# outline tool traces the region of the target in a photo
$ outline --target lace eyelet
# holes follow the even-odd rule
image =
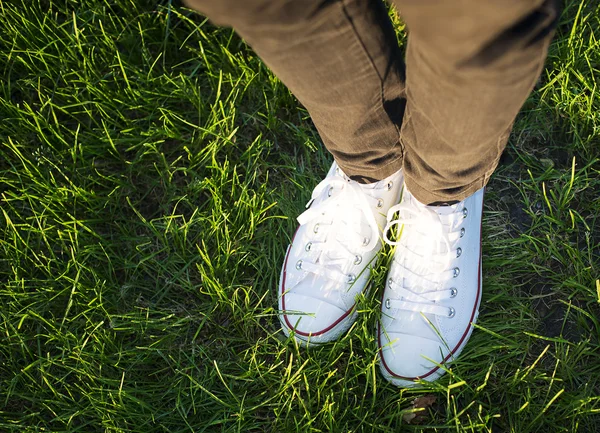
[[[302,270],[302,260],[299,260],[296,264],[296,269],[298,270]]]
[[[392,282],[393,282],[392,278],[389,278],[388,281],[387,280],[389,286],[391,286]]]
[[[463,217],[463,218],[467,218],[468,214],[468,210],[465,206],[465,209],[464,207],[462,211]]]
[[[328,197],[331,197],[333,192],[333,189],[335,188],[331,187],[330,187],[328,191]]]
[[[312,244],[311,242],[308,242],[305,247],[305,251],[309,252],[311,250]]]
[[[447,317],[449,318],[453,318],[455,315],[455,309],[451,307],[450,307],[448,311],[448,313]]]
[[[368,237],[365,237],[363,240],[363,246],[367,246],[369,244],[370,240]]]
[[[393,181],[389,181],[387,185],[387,189],[390,190],[392,189],[393,185]]]
[[[382,199],[378,199],[377,206],[377,208],[382,208],[384,205],[384,200]]]
[[[355,256],[354,265],[359,265],[362,261],[362,257],[359,255],[357,255]]]
[[[453,276],[454,278],[458,277],[458,276],[460,273],[460,269],[457,267],[456,266],[453,270]]]
[[[464,235],[465,233],[465,231],[466,231],[464,227],[462,229],[461,227],[460,234],[461,239]]]
[[[389,298],[385,300],[385,305],[386,309],[391,309],[391,305],[390,300]]]
[[[457,258],[461,256],[462,252],[462,248],[458,247],[460,248],[457,248],[456,252],[456,256]]]
[[[316,223],[313,229],[313,231],[315,234],[318,233],[319,226],[318,222],[317,225]]]
[[[353,274],[348,274],[348,278],[347,282],[350,284],[354,283],[356,280],[356,276]]]
[[[459,291],[455,288],[451,288],[450,291],[450,297],[453,298],[457,296],[458,292]]]

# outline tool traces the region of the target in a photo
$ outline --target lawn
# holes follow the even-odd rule
[[[216,27],[173,0],[0,0],[0,432],[516,432],[600,432],[600,51],[600,4],[591,0],[568,0],[541,79],[518,117],[507,150],[487,189],[483,227],[484,293],[478,325],[461,358],[441,380],[419,389],[397,389],[379,374],[374,336],[389,247],[373,275],[374,289],[359,300],[360,319],[340,341],[306,351],[283,337],[277,316],[277,286],[281,263],[299,214],[331,162],[305,110],[233,31]],[[401,44],[406,36],[398,22]],[[415,400],[428,406],[419,412]]]

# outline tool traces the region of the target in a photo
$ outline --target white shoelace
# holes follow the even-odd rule
[[[434,209],[413,202],[413,197],[389,209],[388,214],[388,222],[384,230],[384,242],[403,249],[401,261],[396,262],[403,272],[402,281],[395,281],[391,275],[387,282],[394,295],[384,301],[386,309],[399,309],[450,317],[454,316],[454,309],[443,305],[442,301],[455,297],[458,289],[451,287],[442,287],[442,283],[461,272],[459,268],[449,268],[454,254],[459,257],[462,250],[454,248],[458,240],[465,232],[456,230],[464,216],[461,205],[457,204],[447,207],[448,213],[440,215]],[[403,227],[400,241],[391,241],[388,237],[389,230],[396,225],[411,226],[408,234]],[[408,242],[401,238],[405,236],[411,236],[410,243],[422,251],[414,251],[407,246]],[[393,216],[398,211],[399,217],[394,220]],[[417,270],[426,270],[423,274]]]
[[[349,261],[359,264],[362,260],[362,254],[374,250],[379,240],[379,228],[372,210],[372,205],[369,200],[379,200],[367,194],[357,182],[335,175],[320,182],[313,191],[311,200],[307,204],[308,209],[297,218],[298,222],[302,226],[312,223],[315,236],[307,246],[307,251],[314,248],[320,251],[316,262],[311,262],[305,259],[301,260],[300,266],[302,270],[344,283],[353,283],[358,276],[346,273],[342,270],[347,267]],[[315,206],[309,207],[318,197],[328,193],[328,197]],[[327,231],[324,239],[316,234],[321,231]]]

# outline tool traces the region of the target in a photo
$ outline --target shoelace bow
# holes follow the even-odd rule
[[[462,235],[454,231],[463,217],[457,210],[460,205],[453,205],[454,212],[447,215],[440,215],[431,208],[411,203],[407,201],[388,209],[388,222],[384,230],[384,240],[387,244],[396,246],[403,249],[402,261],[398,262],[403,274],[402,281],[395,281],[391,276],[387,282],[395,296],[385,300],[385,307],[389,309],[399,309],[450,317],[454,316],[454,310],[437,302],[453,298],[458,293],[456,288],[440,287],[440,280],[445,281],[449,277],[458,275],[459,268],[449,269],[456,242]],[[399,241],[391,241],[388,237],[388,232],[394,225],[412,226],[409,235],[418,238],[416,245],[425,245],[429,247],[424,249],[424,253],[420,254],[410,249],[402,239],[404,235],[404,230]],[[415,263],[427,263],[428,272],[424,275],[415,272],[409,267]],[[400,214],[396,220],[392,219],[395,213]]]
[[[315,227],[328,226],[325,239],[312,239],[309,244],[320,251],[316,262],[302,260],[301,269],[342,283],[353,283],[357,276],[350,274],[346,274],[342,270],[353,258],[359,262],[363,260],[361,254],[371,251],[376,247],[379,239],[379,227],[371,209],[370,199],[378,200],[366,194],[357,182],[335,175],[320,182],[313,191],[311,200],[307,204],[307,210],[300,215],[297,219],[301,226],[313,223]],[[312,207],[315,200],[325,194],[329,196]],[[366,235],[361,232],[365,222],[370,232]]]

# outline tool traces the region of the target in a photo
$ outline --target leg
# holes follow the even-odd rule
[[[406,150],[404,165],[406,185],[401,204],[391,209],[398,212],[399,219],[391,223],[404,225],[389,272],[384,293],[378,336],[382,374],[398,386],[413,386],[416,380],[435,380],[443,374],[447,364],[460,354],[471,334],[481,299],[481,218],[483,206],[483,187],[492,173],[503,150],[514,118],[531,90],[541,70],[558,12],[553,2],[540,0],[494,1],[474,0],[445,1],[397,0],[410,30],[407,58],[407,108],[402,130],[402,140]]]
[[[404,105],[403,71],[394,32],[383,4],[378,0],[188,0],[189,3],[219,23],[233,26],[307,108],[325,144],[336,160],[328,175],[313,191],[311,205],[298,219],[300,225],[287,252],[281,274],[278,298],[282,328],[286,335],[292,334],[302,344],[332,341],[347,330],[356,318],[356,297],[366,289],[381,243],[381,228],[385,223],[387,210],[398,201],[403,182],[401,171],[402,150],[399,144],[399,131]],[[373,182],[359,184],[356,178]]]
[[[517,0],[497,1],[467,0],[450,1],[395,0],[410,30],[407,54],[407,82],[408,100],[406,116],[402,129],[402,141],[405,147],[404,169],[407,187],[422,203],[445,202],[463,199],[484,186],[493,172],[507,141],[515,117],[532,89],[540,74],[558,15],[557,1],[551,0]]]
[[[331,152],[342,169],[349,175],[378,181],[397,171],[401,166],[402,151],[399,141],[399,130],[404,108],[403,65],[400,61],[395,36],[385,8],[379,0],[346,0],[342,1],[320,0],[299,1],[295,0],[186,0],[189,5],[203,13],[218,24],[231,26],[245,39],[308,110],[327,149]]]

